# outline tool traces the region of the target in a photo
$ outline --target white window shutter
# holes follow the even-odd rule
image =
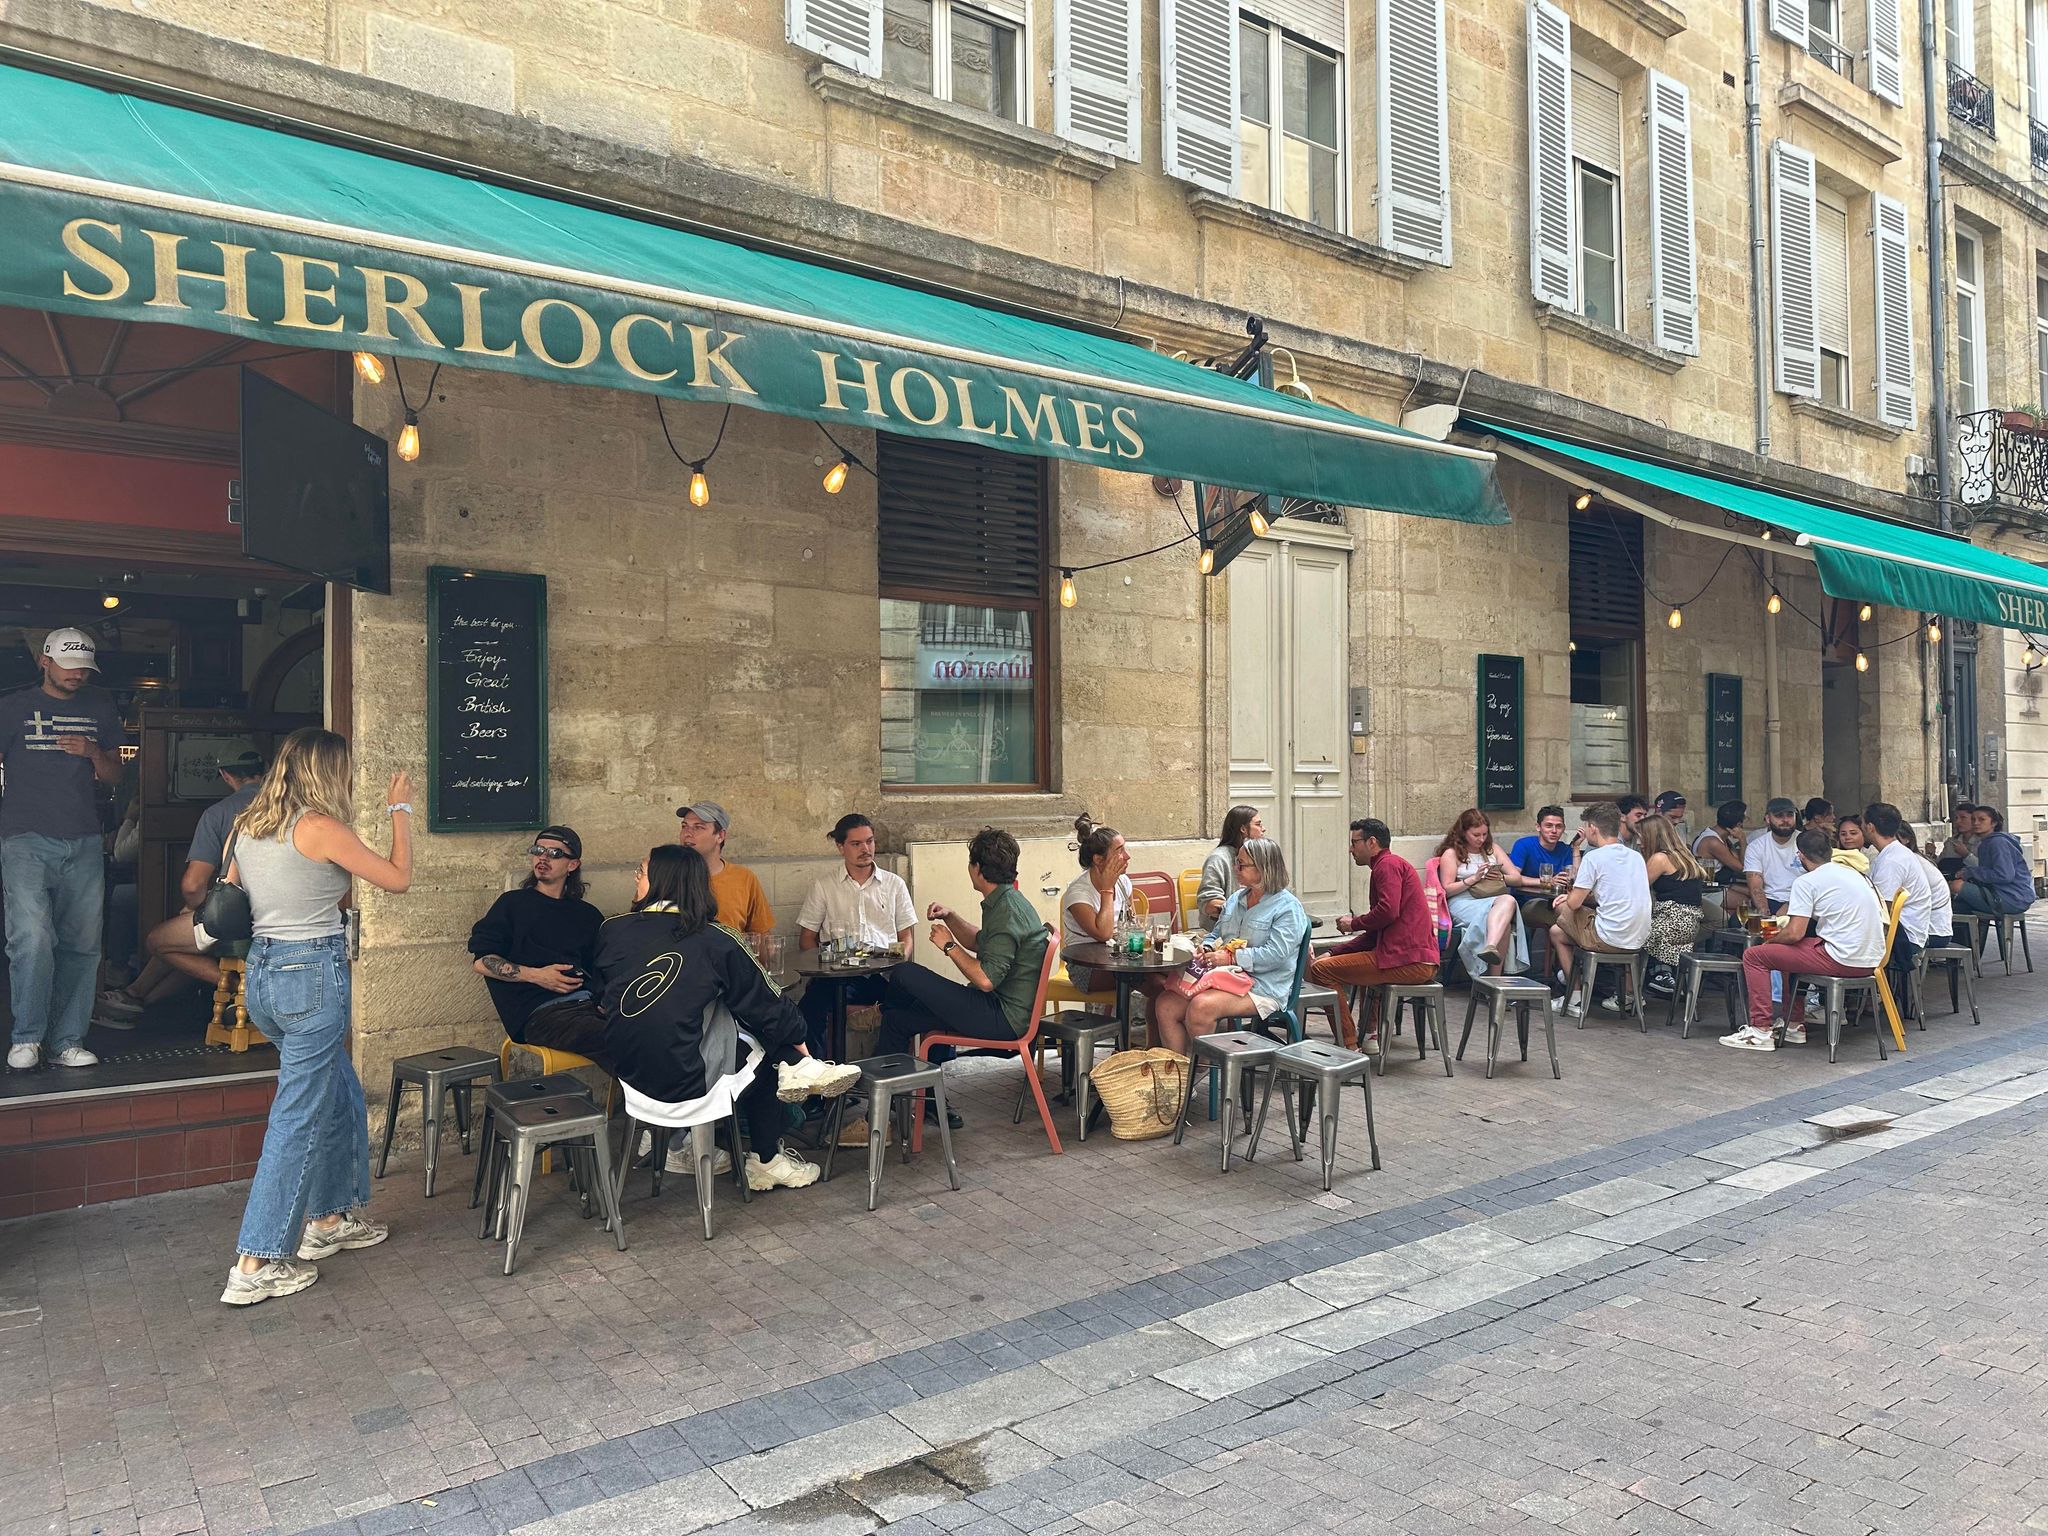
[[[1378,0],[1377,121],[1378,134],[1380,242],[1388,248],[1447,265],[1451,263],[1451,238],[1444,0]]]
[[[1873,93],[1895,105],[1904,105],[1901,0],[1869,0],[1867,16],[1868,62],[1868,84]]]
[[[1649,192],[1652,283],[1650,298],[1654,344],[1668,350],[1694,356],[1699,352],[1699,315],[1693,181],[1688,93],[1681,83],[1652,70],[1646,76],[1649,107]]]
[[[1781,141],[1773,143],[1771,158],[1771,240],[1773,256],[1773,310],[1776,389],[1787,394],[1817,399],[1819,391],[1818,314],[1816,271],[1817,220],[1815,163],[1811,154]]]
[[[1141,160],[1142,138],[1140,115],[1142,68],[1140,0],[1054,0],[1054,131],[1061,137],[1133,161]]]
[[[1874,303],[1877,411],[1881,421],[1910,430],[1916,423],[1910,249],[1906,207],[1900,202],[1880,194],[1873,196],[1876,290]]]
[[[865,76],[878,78],[881,72],[883,0],[786,0],[786,36],[791,43]]]
[[[1765,0],[1768,30],[1774,34],[1787,39],[1804,48],[1809,42],[1809,0]]]
[[[1235,195],[1238,181],[1238,14],[1232,0],[1160,0],[1163,149],[1165,173],[1219,193]]]
[[[1532,289],[1538,299],[1570,309],[1578,308],[1578,246],[1573,178],[1570,43],[1571,22],[1553,0],[1530,0],[1528,14],[1528,106],[1530,149],[1530,202]]]

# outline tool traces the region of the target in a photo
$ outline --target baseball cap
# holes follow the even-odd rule
[[[95,642],[83,630],[68,627],[54,630],[44,640],[42,655],[53,660],[61,667],[69,669],[83,668],[97,671]]]
[[[1661,814],[1676,808],[1687,806],[1687,799],[1680,791],[1668,790],[1656,796],[1655,807]]]
[[[544,838],[551,838],[561,843],[572,859],[580,860],[582,853],[580,838],[572,828],[564,825],[554,825],[541,829],[535,836],[535,841]]]
[[[1765,809],[1766,815],[1780,815],[1797,814],[1798,808],[1791,799],[1782,796],[1771,798],[1767,803]]]
[[[678,819],[693,813],[702,820],[711,823],[722,833],[730,829],[730,815],[722,805],[707,800],[678,807],[676,813]]]
[[[218,771],[234,774],[238,777],[258,777],[266,771],[267,764],[262,755],[253,750],[246,750],[231,758],[216,759],[213,766]]]

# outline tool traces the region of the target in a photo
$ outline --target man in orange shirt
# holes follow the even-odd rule
[[[725,807],[707,800],[677,808],[680,844],[695,849],[706,861],[716,908],[715,921],[744,934],[773,933],[776,921],[759,879],[747,868],[726,862],[722,856],[731,819]]]

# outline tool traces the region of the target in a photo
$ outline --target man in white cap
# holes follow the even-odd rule
[[[92,1015],[102,939],[103,845],[94,780],[112,785],[121,775],[122,722],[108,694],[85,684],[97,668],[95,643],[82,629],[60,628],[47,635],[40,658],[41,684],[0,697],[0,765],[4,765],[5,795],[0,800],[0,884],[5,891],[7,949],[13,1019],[7,1068],[27,1071],[40,1065],[45,1052],[60,1067],[88,1067],[98,1060],[82,1043]]]

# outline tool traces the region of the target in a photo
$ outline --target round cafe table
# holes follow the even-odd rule
[[[1068,963],[1112,975],[1115,983],[1121,1048],[1128,1048],[1131,1028],[1131,995],[1144,980],[1178,973],[1186,969],[1188,961],[1180,959],[1170,959],[1148,948],[1135,955],[1115,950],[1105,941],[1066,946],[1061,953]]]
[[[867,956],[827,963],[820,948],[798,951],[793,964],[794,974],[808,979],[811,985],[826,985],[832,989],[832,1005],[828,1020],[828,1057],[836,1062],[845,1057],[847,1009],[844,989],[848,982],[883,976],[910,961],[909,955]]]

